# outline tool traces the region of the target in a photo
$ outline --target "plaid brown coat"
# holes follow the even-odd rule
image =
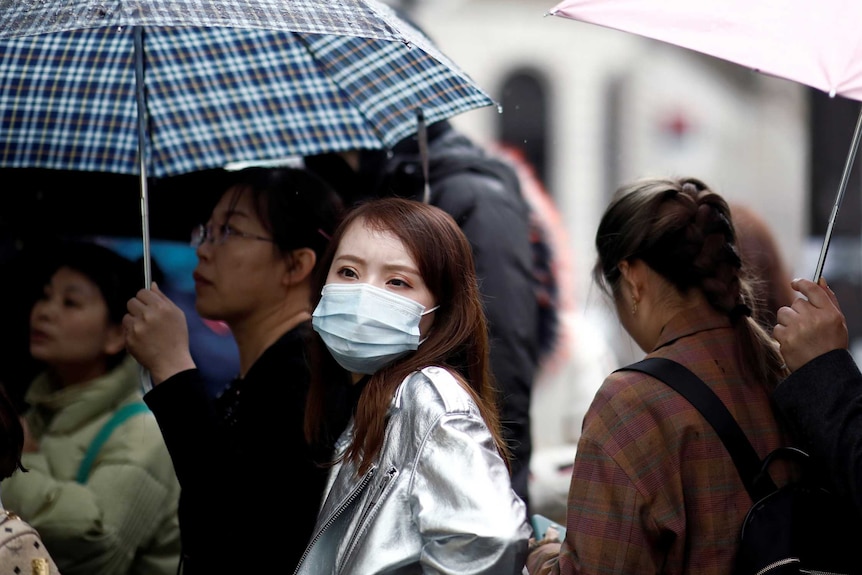
[[[646,573],[716,575],[730,575],[741,522],[752,503],[723,444],[705,419],[681,396],[661,382],[641,372],[625,371],[608,375],[586,415],[578,447],[568,501],[567,536],[557,557],[551,553],[559,546],[546,546],[529,558],[533,573],[631,574]],[[718,394],[740,425],[761,457],[787,441],[772,411],[767,391],[744,372],[735,334],[728,318],[706,306],[679,313],[666,325],[651,357],[667,357],[686,365]]]

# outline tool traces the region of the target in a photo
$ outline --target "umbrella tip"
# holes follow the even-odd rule
[[[829,92],[829,96],[830,98],[834,98],[836,94],[836,89],[832,88]]]

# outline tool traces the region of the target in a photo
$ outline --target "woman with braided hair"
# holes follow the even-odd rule
[[[688,401],[659,380],[640,372],[624,370],[611,373],[604,381],[585,416],[576,455],[568,501],[567,530],[563,543],[537,542],[528,560],[529,573],[645,573],[717,575],[732,572],[740,526],[751,502],[731,458],[713,429]],[[773,339],[751,318],[755,301],[735,243],[735,233],[727,202],[696,178],[639,180],[619,189],[602,217],[596,236],[598,257],[593,279],[612,300],[621,324],[648,357],[663,357],[680,362],[704,380],[728,408],[761,457],[788,441],[770,406],[770,392],[787,373]],[[781,468],[774,479],[783,481]]]

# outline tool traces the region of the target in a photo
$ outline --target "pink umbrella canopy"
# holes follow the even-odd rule
[[[862,19],[862,0],[789,0],[563,0],[549,10],[548,14],[602,26],[658,40],[732,62],[768,75],[795,81],[828,93],[862,101],[862,34],[859,29]],[[834,225],[862,135],[862,110],[860,112],[814,276],[815,282],[820,278]]]
[[[862,19],[862,2],[855,0],[734,0],[563,0],[550,10],[549,14],[599,25],[659,40],[730,61],[766,74],[796,81],[832,94],[862,101],[862,34],[859,30]]]

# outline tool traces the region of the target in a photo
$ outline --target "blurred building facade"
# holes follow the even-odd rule
[[[455,62],[502,105],[502,113],[490,107],[459,115],[452,122],[479,141],[515,145],[529,159],[566,219],[574,262],[572,273],[579,303],[611,319],[589,276],[594,259],[593,237],[601,214],[611,194],[621,183],[643,175],[693,175],[701,178],[729,200],[744,203],[763,215],[778,237],[783,256],[794,275],[808,277],[812,275],[849,146],[859,102],[828,97],[795,82],[769,76],[676,46],[576,21],[545,15],[555,2],[543,0],[389,0],[408,12]],[[859,251],[860,182],[857,167],[841,210],[836,246],[849,240]],[[624,361],[642,355],[621,331],[608,326]],[[837,252],[835,265],[827,258],[827,269],[836,277],[847,273]],[[844,299],[860,299],[853,292]],[[862,305],[859,330],[862,337]]]
[[[796,277],[812,277],[847,156],[860,103],[826,95],[796,83],[664,43],[589,24],[546,15],[554,0],[387,0],[408,12],[450,58],[502,105],[502,113],[490,107],[465,113],[453,119],[455,125],[477,140],[491,146],[502,144],[516,148],[531,164],[561,214],[570,247],[567,285],[573,286],[574,311],[563,319],[570,329],[567,355],[552,369],[545,369],[533,387],[534,452],[531,464],[531,501],[535,510],[561,521],[564,516],[572,462],[583,416],[605,375],[615,367],[644,356],[625,332],[592,282],[595,229],[611,195],[620,184],[639,176],[698,176],[732,203],[745,205],[761,215],[774,233],[789,272]],[[847,314],[854,354],[862,361],[862,181],[858,158],[840,211],[824,271]]]

